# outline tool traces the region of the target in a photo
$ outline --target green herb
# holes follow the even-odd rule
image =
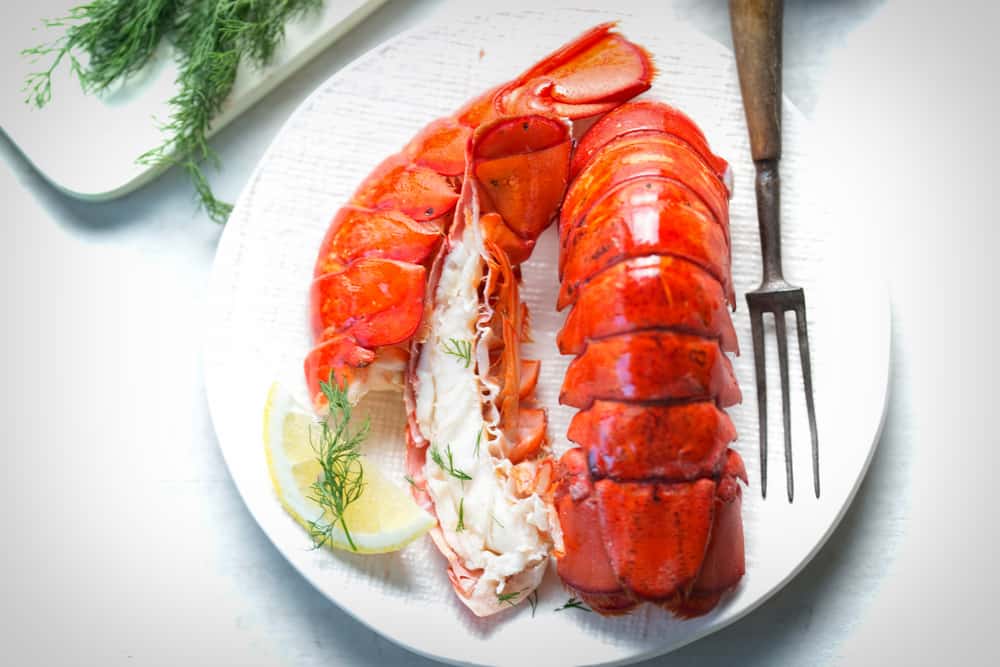
[[[528,598],[528,602],[531,608],[531,614],[533,618],[534,618],[537,607],[538,601],[538,595],[537,589],[532,591]]]
[[[371,423],[367,419],[357,431],[351,432],[352,409],[347,397],[346,387],[337,386],[331,371],[329,382],[320,382],[320,388],[329,403],[329,416],[320,423],[321,429],[318,442],[311,441],[322,471],[322,476],[311,485],[312,494],[310,498],[324,509],[324,513],[319,519],[309,522],[309,531],[314,543],[314,548],[320,548],[330,540],[337,523],[341,526],[352,549],[357,550],[343,516],[348,506],[360,497],[364,488],[363,470],[360,464],[360,445],[369,432]]]
[[[491,513],[490,515],[492,519],[496,524],[502,528],[505,526]]]
[[[510,593],[498,594],[497,597],[499,603],[506,603],[513,607],[515,604],[514,600],[521,594],[521,591],[515,591]]]
[[[179,69],[177,94],[169,101],[173,112],[162,128],[166,135],[163,143],[138,157],[141,164],[168,167],[176,164],[187,172],[210,219],[225,223],[233,206],[215,197],[201,168],[206,162],[218,166],[218,157],[206,141],[210,126],[231,92],[241,63],[261,68],[269,63],[283,39],[287,21],[321,6],[323,0],[96,0],[72,10],[66,18],[45,22],[48,27],[66,27],[63,36],[54,42],[23,51],[25,55],[39,57],[55,54],[49,68],[29,75],[26,82],[27,101],[41,107],[51,100],[51,74],[63,59],[69,57],[70,66],[85,92],[99,92],[143,69],[163,38],[169,34],[176,50]],[[82,64],[76,54],[87,55],[87,65]]]
[[[450,338],[448,342],[444,344],[443,349],[445,353],[455,357],[460,361],[464,361],[464,367],[467,368],[471,365],[471,342],[467,340],[461,340],[454,338]]]
[[[447,465],[445,462],[438,447],[432,447],[430,452],[433,461],[443,470],[453,477],[464,481],[473,479],[463,471],[454,467],[452,450],[449,444],[445,450],[447,458]]]
[[[464,522],[464,497],[460,499],[458,511],[458,519],[456,528],[456,532],[460,532],[465,529]]]
[[[410,485],[415,487],[416,483],[414,479],[409,475],[405,475],[404,478]]]
[[[482,436],[482,428],[477,434],[476,442],[474,449],[474,455],[478,458],[480,452],[480,448]]]
[[[592,610],[586,606],[585,606],[583,602],[572,596],[562,607],[554,609],[557,611],[561,611],[565,609],[578,609],[585,612],[591,612]]]
[[[53,42],[23,50],[22,55],[31,56],[34,62],[46,56],[53,56],[48,69],[29,74],[25,82],[26,102],[41,108],[51,100],[51,76],[64,58],[68,58],[71,70],[78,79],[83,90],[88,93],[101,92],[118,80],[124,80],[144,67],[155,51],[163,36],[172,29],[180,2],[176,0],[95,0],[87,4],[73,8],[66,17],[43,21],[47,28],[65,28],[63,36]],[[78,59],[77,54],[85,54],[89,58],[85,67]]]

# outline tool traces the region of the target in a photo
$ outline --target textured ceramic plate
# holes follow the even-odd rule
[[[878,438],[886,398],[889,346],[889,309],[885,290],[852,249],[850,218],[835,217],[819,149],[805,119],[785,104],[783,183],[785,275],[806,289],[822,452],[823,492],[819,501],[812,495],[808,443],[796,346],[791,346],[795,472],[799,488],[794,505],[785,497],[774,325],[767,320],[771,421],[770,494],[766,501],[760,495],[756,403],[748,320],[742,294],[759,282],[759,247],[754,211],[752,167],[732,56],[720,45],[664,16],[625,17],[575,10],[497,14],[486,19],[463,19],[405,34],[375,49],[321,86],[288,121],[245,188],[220,244],[211,293],[213,317],[205,357],[211,411],[227,463],[247,506],[276,547],[318,590],[375,631],[419,653],[453,662],[481,664],[602,664],[629,661],[666,652],[726,626],[767,599],[803,567],[831,533],[860,483]],[[269,384],[277,378],[301,390],[301,361],[309,348],[305,299],[317,248],[331,215],[373,166],[403,145],[427,121],[455,110],[466,98],[512,76],[586,28],[608,18],[620,18],[622,32],[649,48],[661,73],[651,94],[685,109],[703,128],[716,152],[730,159],[735,172],[732,224],[734,274],[740,309],[734,316],[744,354],[734,362],[744,394],[743,404],[730,410],[741,436],[735,445],[746,461],[751,483],[743,495],[748,575],[710,615],[683,623],[652,607],[613,620],[577,611],[554,612],[569,597],[551,570],[542,587],[535,616],[526,604],[488,619],[476,619],[455,599],[444,572],[444,562],[425,538],[399,553],[370,557],[310,550],[308,537],[280,508],[269,482],[261,441],[261,411]],[[557,453],[566,449],[565,430],[571,411],[556,405],[557,392],[568,360],[559,357],[553,341],[562,317],[554,312],[556,246],[551,228],[526,266],[524,294],[533,314],[535,341],[527,354],[544,359],[539,396],[550,412],[550,435]],[[376,424],[367,452],[403,484],[400,397],[385,395],[366,406]]]

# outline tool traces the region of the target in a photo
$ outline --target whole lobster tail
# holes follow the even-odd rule
[[[558,339],[561,352],[575,355],[565,378],[559,402],[581,409],[571,422],[567,438],[578,445],[560,459],[554,502],[563,533],[564,549],[557,563],[562,580],[601,614],[622,613],[645,601],[660,604],[682,618],[705,614],[742,578],[745,569],[739,480],[747,481],[741,458],[727,446],[737,434],[723,408],[742,400],[727,352],[738,348],[726,302],[733,303],[728,230],[728,165],[710,151],[702,133],[686,116],[662,103],[638,102],[621,106],[596,123],[581,140],[570,171],[575,175],[561,213],[560,307],[573,306]]]
[[[649,88],[654,72],[648,53],[613,30],[614,24],[601,24],[550,54],[514,79],[475,98],[453,115],[430,122],[400,151],[377,166],[332,220],[315,265],[310,314],[316,345],[305,362],[306,382],[312,389],[331,375],[349,382],[349,394],[355,401],[368,391],[402,384],[399,355],[405,355],[409,340],[421,330],[425,286],[442,239],[451,233],[471,159],[486,214],[479,223],[485,235],[516,264],[528,257],[536,239],[561,201],[568,178],[570,144],[562,139],[562,119],[586,118],[608,111]],[[535,171],[547,170],[563,179],[517,180],[518,170],[525,169],[524,156],[531,154]],[[322,409],[323,394],[313,391],[313,400]],[[474,138],[478,129],[489,126],[489,131]],[[474,142],[477,153],[467,152]],[[386,346],[395,351],[382,354]]]

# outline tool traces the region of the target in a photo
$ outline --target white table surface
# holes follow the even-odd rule
[[[196,209],[188,183],[176,170],[124,199],[95,205],[66,198],[37,175],[5,137],[0,137],[0,300],[5,317],[0,359],[6,459],[1,480],[0,663],[15,665],[336,665],[429,664],[362,627],[313,590],[288,566],[247,514],[222,462],[207,410],[200,362],[207,282],[220,229]],[[991,505],[999,458],[988,420],[997,358],[991,335],[996,232],[991,166],[1000,146],[995,120],[998,11],[966,2],[937,15],[923,3],[787,2],[785,31],[785,91],[822,131],[841,133],[843,179],[831,185],[831,196],[858,198],[859,214],[871,220],[870,237],[858,241],[885,265],[893,297],[893,363],[890,405],[882,441],[857,499],[826,548],[786,589],[743,621],[649,665],[978,664],[996,664],[997,530]],[[342,66],[383,40],[427,18],[445,18],[457,0],[396,1],[385,6],[214,139],[225,168],[213,178],[218,193],[234,198],[285,119],[308,93]],[[678,0],[677,13],[723,43],[730,43],[725,3]]]

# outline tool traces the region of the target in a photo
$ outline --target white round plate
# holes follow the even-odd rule
[[[790,580],[819,549],[842,516],[863,476],[878,438],[886,399],[889,356],[889,307],[885,290],[852,242],[855,216],[833,216],[836,201],[808,123],[785,103],[783,175],[783,242],[786,276],[806,289],[821,450],[822,496],[814,498],[797,345],[790,344],[796,499],[792,505],[786,499],[774,323],[766,319],[770,416],[770,493],[765,501],[760,494],[756,399],[749,325],[742,295],[759,281],[760,267],[751,160],[733,60],[726,48],[664,15],[633,17],[579,10],[506,13],[420,28],[383,44],[331,78],[303,103],[271,146],[241,196],[220,243],[211,288],[212,317],[205,356],[209,404],[225,459],[249,510],[278,549],[318,590],[372,629],[418,653],[455,663],[490,664],[619,664],[664,653],[721,628],[752,610]],[[733,163],[736,187],[732,205],[733,269],[740,307],[734,316],[743,352],[734,362],[745,400],[730,411],[741,436],[735,445],[747,462],[750,484],[744,494],[747,574],[737,589],[706,617],[683,622],[650,605],[625,617],[607,618],[574,610],[555,612],[569,598],[552,570],[542,586],[534,615],[526,603],[488,619],[476,619],[456,600],[445,575],[443,560],[425,538],[394,554],[370,556],[310,549],[309,537],[281,509],[269,481],[261,439],[261,413],[268,387],[276,379],[302,389],[301,362],[309,348],[306,300],[315,254],[330,217],[374,165],[400,148],[424,123],[455,110],[468,98],[519,73],[537,59],[594,24],[620,18],[620,30],[652,52],[660,74],[650,94],[684,109],[701,125],[715,151]],[[554,229],[548,230],[525,269],[524,295],[532,310],[536,341],[527,353],[544,359],[539,397],[550,413],[550,436],[557,454],[566,449],[565,429],[572,412],[556,404],[558,390],[568,359],[558,356],[553,339],[562,317],[553,311],[556,288]],[[377,427],[366,452],[403,483],[400,397],[388,394],[367,405]]]

